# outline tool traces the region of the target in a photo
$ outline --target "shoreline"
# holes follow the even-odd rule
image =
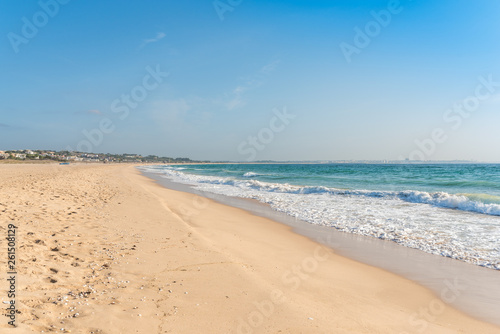
[[[465,332],[498,333],[500,328],[473,318],[439,301],[432,292],[411,281],[381,269],[346,258],[275,221],[195,195],[165,188],[143,175],[133,166],[114,165],[100,166],[76,165],[64,166],[0,165],[1,220],[19,223],[19,309],[17,333],[47,332],[142,333],[190,333],[194,332],[255,333],[282,332],[293,333],[442,333]],[[0,329],[10,328],[2,321]],[[418,314],[421,308],[431,313]],[[2,285],[2,301],[6,292]]]
[[[478,319],[500,326],[500,292],[497,288],[500,280],[500,271],[475,265],[458,260],[427,253],[417,249],[408,248],[389,241],[366,236],[342,232],[330,227],[315,225],[274,210],[268,205],[255,200],[243,198],[227,196],[200,191],[189,185],[174,182],[150,172],[140,172],[146,176],[153,179],[161,185],[170,189],[187,192],[209,198],[223,204],[242,209],[252,214],[267,218],[292,228],[294,232],[331,248],[338,254],[362,263],[385,270],[410,280],[432,291],[438,296],[450,285],[455,285],[461,287],[460,294],[455,300],[447,302],[452,306]]]

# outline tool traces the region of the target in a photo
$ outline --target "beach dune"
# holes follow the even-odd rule
[[[289,227],[195,195],[163,188],[143,175],[132,165],[64,165],[0,165],[0,229],[2,254],[7,251],[7,224],[15,224],[17,233],[16,264],[17,274],[16,303],[18,310],[15,329],[8,325],[9,318],[1,316],[0,332],[24,333],[39,332],[111,333],[500,333],[500,328],[472,318],[450,307],[434,294],[413,282],[383,270],[339,256],[334,251],[292,231]],[[0,299],[7,302],[8,287],[6,283],[0,286]],[[0,265],[7,276],[7,256],[1,256]]]

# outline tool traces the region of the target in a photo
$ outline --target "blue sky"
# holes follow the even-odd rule
[[[94,152],[124,153],[129,152],[212,160],[254,160],[419,159],[428,160],[473,159],[483,161],[500,161],[500,111],[500,2],[493,0],[471,1],[253,1],[246,0],[194,1],[99,1],[57,0],[27,1],[8,0],[0,2],[0,58],[2,103],[0,107],[0,149],[87,149]],[[117,106],[125,107],[124,95],[140,97],[126,113],[117,111]],[[159,69],[163,76],[156,82],[150,73]],[[292,115],[286,122],[276,118],[277,113]],[[353,52],[345,56],[346,45]],[[459,109],[467,100],[467,110]]]

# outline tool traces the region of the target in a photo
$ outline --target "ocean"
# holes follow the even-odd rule
[[[348,233],[360,234],[394,242],[400,245],[494,269],[500,270],[500,165],[496,164],[202,164],[198,165],[154,166],[141,167],[142,171],[156,173],[172,181],[190,185],[201,191],[236,197],[255,199],[270,206],[275,210],[312,224],[327,226]]]

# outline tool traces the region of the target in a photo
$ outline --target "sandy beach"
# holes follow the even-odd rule
[[[8,225],[16,225],[17,312],[15,329],[8,325],[9,318],[2,317],[0,333],[52,332],[93,333],[455,333],[500,333],[500,328],[473,318],[448,306],[442,299],[453,299],[453,285],[440,296],[413,282],[391,273],[338,255],[332,250],[291,231],[290,227],[196,195],[167,189],[144,176],[132,165],[10,165],[0,165],[0,226],[2,254],[6,254]],[[4,281],[0,288],[2,308],[7,309],[9,285]],[[7,277],[7,258],[3,255],[0,262],[3,272]]]

